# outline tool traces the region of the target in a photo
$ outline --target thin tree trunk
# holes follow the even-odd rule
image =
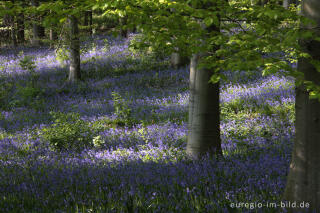
[[[24,14],[22,13],[20,13],[17,18],[17,39],[19,43],[24,43],[25,39],[25,33],[24,18]]]
[[[87,19],[89,19],[87,11],[85,11],[84,14],[84,24],[82,25],[87,26],[89,25],[89,20]]]
[[[3,18],[3,24],[5,28],[3,34],[3,39],[5,44],[8,45],[12,42],[11,35],[12,31],[11,33],[12,21],[12,16],[11,16],[7,14],[5,14]],[[7,9],[9,9],[8,7]]]
[[[69,18],[69,24],[70,32],[69,30],[70,36],[70,60],[69,75],[68,80],[69,82],[73,82],[81,79],[80,70],[80,47],[79,36],[78,21],[76,17],[72,15],[70,15]]]
[[[41,38],[45,38],[46,37],[45,34],[45,27],[44,27],[40,25],[38,25],[39,33],[39,37]]]
[[[50,30],[50,35],[49,36],[51,41],[53,41],[57,40],[57,36],[58,38],[57,33],[52,27]]]
[[[261,6],[265,6],[263,5],[267,4],[268,0],[259,0],[257,4]]]
[[[93,15],[91,10],[87,11],[85,11],[84,18],[84,26],[85,26],[89,27],[88,31],[91,36],[93,32],[91,31],[93,31],[92,26],[93,22],[92,17]]]
[[[296,86],[296,104],[295,108],[296,112],[296,122],[295,124],[296,134],[289,174],[287,179],[287,183],[284,195],[285,200],[293,202],[297,202],[297,206],[302,202],[308,202],[311,207],[307,212],[313,212],[316,210],[320,210],[320,131],[320,102],[316,99],[309,99],[309,94],[304,85]],[[304,0],[302,3],[301,11],[303,15],[312,19],[317,23],[317,26],[303,26],[303,28],[313,31],[317,30],[317,35],[320,35],[319,29],[320,27],[320,1],[316,0]],[[307,59],[301,58],[298,61],[298,71],[304,73],[305,79],[314,83],[320,86],[320,74],[312,64]],[[316,60],[320,60],[320,42],[315,40],[306,40],[300,39],[300,45],[305,51],[311,55],[312,59]],[[296,208],[289,211],[292,212],[304,212],[300,209]]]
[[[172,67],[174,67],[174,69],[177,69],[187,65],[189,61],[188,57],[184,56],[181,54],[177,52],[175,52],[171,54],[171,57],[170,62]]]
[[[54,41],[58,39],[58,34],[56,30],[58,29],[55,29],[55,24],[51,24],[49,33],[49,37],[50,41]],[[52,11],[49,12],[52,13]]]
[[[18,46],[17,45],[16,30],[15,21],[15,17],[13,14],[11,17],[10,15],[11,33],[11,40],[14,47]],[[14,5],[14,0],[12,0],[11,1]]]
[[[13,46],[16,47],[17,45],[16,31],[15,27],[14,16],[12,16],[11,31],[11,38]]]
[[[128,31],[126,27],[128,26],[126,26],[127,22],[127,17],[123,17],[121,18],[120,18],[119,22],[121,27],[120,32],[121,36],[125,38],[129,37],[128,36]]]
[[[37,23],[37,16],[35,15],[33,15],[33,22],[32,27],[33,31],[33,35],[32,42],[31,40],[32,45],[37,46],[41,45],[40,44],[39,27]],[[31,0],[31,2],[32,6],[37,7],[39,4],[37,0]]]
[[[88,10],[89,16],[89,25],[90,27],[89,32],[91,36],[93,33],[93,13],[91,9],[89,12]]]
[[[24,43],[25,41],[25,21],[24,23],[25,16],[23,11],[17,15],[17,21],[16,19],[17,25],[17,33],[16,31],[17,37],[17,41],[20,43]],[[21,6],[24,8],[26,5],[25,1],[23,0],[22,1]]]

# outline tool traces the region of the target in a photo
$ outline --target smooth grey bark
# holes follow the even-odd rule
[[[304,85],[296,86],[296,103],[295,107],[296,113],[296,121],[295,125],[296,133],[289,173],[283,199],[290,201],[295,201],[299,203],[304,201],[309,203],[311,208],[304,210],[307,212],[311,212],[320,211],[320,102],[316,99],[309,99],[309,94]],[[320,0],[302,0],[301,11],[303,15],[312,19],[316,22],[316,26],[303,26],[304,29],[315,32],[320,35]],[[310,62],[307,59],[301,58],[298,61],[298,71],[304,73],[305,80],[311,81],[320,86],[320,74]],[[316,60],[320,60],[320,41],[312,40],[300,39],[300,45],[305,51],[311,55],[312,59]],[[290,209],[290,212],[304,212],[300,209]]]
[[[190,70],[190,90],[189,107],[188,130],[187,146],[186,151],[188,155],[195,159],[200,159],[208,154],[218,158],[223,156],[221,147],[220,126],[219,82],[214,84],[209,82],[213,74],[212,70],[204,66],[198,66],[202,61],[210,53],[205,51],[200,53],[195,54],[191,57]],[[205,26],[200,20],[200,25],[205,29],[208,35],[220,32],[220,26],[213,25],[209,26]],[[216,3],[208,2],[203,2],[202,7],[206,8],[214,5]],[[214,52],[220,47],[216,46],[209,51]],[[208,46],[203,41],[203,46]]]
[[[208,82],[213,73],[208,69],[197,67],[203,55],[197,54],[192,56],[190,66],[190,89],[189,114],[188,129],[189,127],[187,146],[187,153],[194,158],[198,159],[208,153],[222,155],[220,132],[220,120],[219,97],[219,83],[213,84]]]
[[[80,45],[79,36],[78,21],[76,17],[72,15],[71,14],[68,18],[69,24],[69,32],[70,38],[69,36],[70,42],[70,60],[69,73],[68,82],[73,82],[81,79],[80,70]]]

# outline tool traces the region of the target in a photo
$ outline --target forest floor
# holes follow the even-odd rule
[[[68,72],[67,50],[55,51],[47,48],[31,49],[22,49],[1,53],[0,60],[0,212],[267,212],[278,212],[286,181],[294,135],[294,80],[283,76],[263,76],[258,72],[224,72],[228,79],[221,83],[221,134],[224,159],[217,161],[209,156],[201,161],[191,161],[185,154],[187,127],[188,103],[188,67],[176,70],[170,68],[167,60],[157,60],[151,55],[134,51],[129,45],[133,38],[124,40],[98,36],[90,42],[83,42],[81,53],[82,81],[75,84],[64,85]]]

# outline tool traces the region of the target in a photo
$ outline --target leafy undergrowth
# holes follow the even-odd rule
[[[293,80],[279,76],[262,77],[258,72],[251,79],[239,72],[227,75],[231,81],[223,82],[221,89],[221,128],[224,159],[217,161],[209,156],[202,161],[193,161],[187,158],[184,150],[186,146],[188,93],[188,68],[176,70],[168,69],[167,62],[155,60],[152,56],[129,51],[128,46],[130,40],[115,40],[111,38],[97,37],[92,44],[83,46],[82,55],[84,77],[83,81],[65,88],[60,88],[66,77],[66,66],[68,62],[53,52],[41,49],[30,53],[33,57],[25,61],[25,70],[18,64],[25,59],[23,52],[18,60],[12,55],[1,55],[0,60],[1,65],[0,78],[0,206],[1,212],[280,212],[277,208],[266,208],[267,203],[279,203],[284,189],[294,133],[294,99]],[[231,208],[233,204],[238,204],[242,202],[252,205]],[[259,203],[264,204],[263,208],[257,207]]]

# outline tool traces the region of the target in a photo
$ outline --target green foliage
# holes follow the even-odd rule
[[[8,105],[11,107],[31,106],[35,106],[37,108],[42,107],[40,106],[44,104],[42,98],[44,91],[38,87],[34,87],[34,85],[29,83],[23,86],[18,83],[16,86],[16,89],[14,94],[10,100],[8,101]]]
[[[94,147],[98,148],[102,147],[103,143],[104,145],[104,140],[100,137],[102,136],[97,136],[93,138],[93,143]]]
[[[34,88],[40,76],[39,75],[36,71],[35,72],[36,66],[34,61],[34,57],[26,55],[24,57],[19,60],[19,64],[21,68],[29,73],[31,78],[31,83]],[[22,56],[23,54],[23,52],[20,52],[19,55]]]
[[[65,47],[67,46],[63,46],[61,47],[57,49],[56,48],[55,54],[56,52],[56,59],[59,63],[64,65],[68,63],[70,54],[70,50]]]
[[[22,69],[31,72],[29,73],[34,73],[35,71],[36,65],[35,67],[35,62],[33,61],[34,57],[26,55],[24,57],[19,60],[19,64]],[[20,52],[19,55],[22,56],[23,54],[23,52]]]
[[[74,113],[70,113],[66,114],[59,112],[50,112],[55,122],[49,127],[45,128],[41,130],[41,135],[44,140],[48,141],[52,148],[57,151],[64,151],[71,150],[80,151],[86,148],[93,147],[93,133],[88,123],[81,119],[79,114]],[[97,137],[95,141],[97,142]]]
[[[4,108],[8,105],[11,94],[12,93],[14,88],[14,84],[10,82],[6,81],[2,82],[0,82],[0,108]]]
[[[113,101],[114,111],[114,112],[118,119],[119,119],[127,121],[131,120],[131,110],[128,105],[128,101],[122,98],[120,94],[116,92],[112,92]]]

